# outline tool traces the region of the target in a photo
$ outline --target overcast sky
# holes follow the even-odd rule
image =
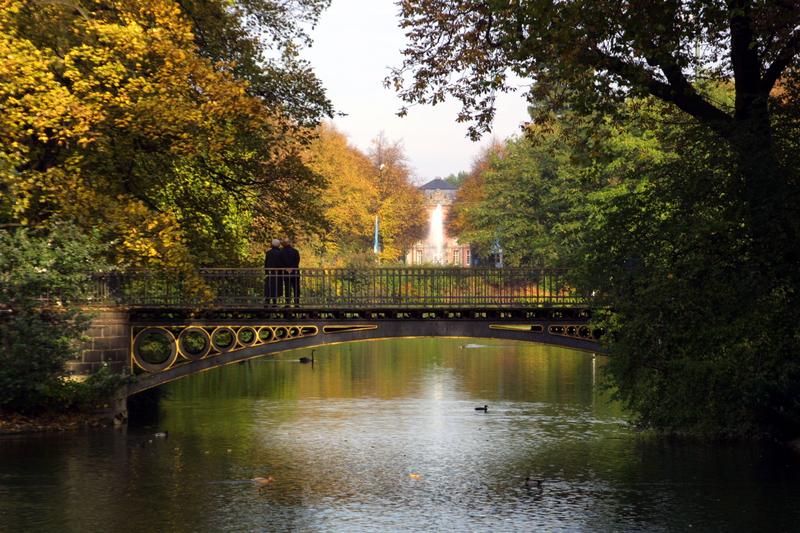
[[[474,144],[466,136],[468,126],[455,122],[460,105],[453,101],[435,106],[415,106],[404,119],[395,116],[402,103],[392,90],[383,88],[382,82],[392,66],[399,66],[402,60],[401,50],[406,42],[403,33],[398,26],[398,7],[390,0],[333,0],[331,7],[323,13],[320,23],[312,33],[315,44],[302,55],[311,62],[337,110],[348,115],[334,119],[335,126],[349,136],[352,144],[363,150],[368,149],[371,140],[382,130],[389,139],[402,141],[417,180],[420,184],[433,178],[468,169],[481,147],[488,143],[489,136]],[[523,96],[518,92],[498,97],[498,111],[492,135],[503,138],[518,132],[520,123],[527,118],[526,105]]]

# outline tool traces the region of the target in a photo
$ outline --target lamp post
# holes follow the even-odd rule
[[[375,216],[374,230],[373,251],[376,256],[380,253],[379,228],[379,215]]]

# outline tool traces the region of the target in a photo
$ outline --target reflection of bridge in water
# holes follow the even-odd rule
[[[283,351],[335,343],[397,337],[457,337],[490,338],[538,342],[594,352],[599,351],[598,334],[589,328],[590,301],[569,285],[562,270],[522,268],[489,269],[471,268],[379,268],[371,269],[300,269],[296,271],[252,269],[205,269],[195,273],[141,271],[96,275],[87,303],[101,310],[90,331],[92,343],[71,366],[76,373],[88,373],[105,364],[138,376],[126,393],[131,394],[211,368]],[[264,292],[271,287],[282,287],[299,275],[300,297],[297,302],[271,301]]]

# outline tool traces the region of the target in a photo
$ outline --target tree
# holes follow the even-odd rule
[[[419,190],[410,183],[411,172],[402,145],[399,141],[392,142],[381,132],[372,142],[369,153],[373,166],[373,172],[376,177],[379,200],[378,214],[381,221],[383,244],[382,257],[391,261],[399,260],[411,246],[423,236],[427,222],[424,217],[423,198]]]
[[[458,187],[468,178],[469,172],[464,171],[460,171],[457,173],[452,173],[444,178],[443,179],[447,182]]]
[[[323,10],[329,6],[331,0],[239,0],[234,2],[222,0],[179,0],[180,5],[193,25],[194,40],[200,54],[214,62],[221,62],[227,65],[237,79],[246,81],[248,94],[259,97],[268,107],[278,107],[301,127],[314,129],[324,117],[333,117],[333,109],[320,82],[307,62],[298,56],[298,47],[312,43],[306,29],[313,28]]]
[[[483,249],[490,249],[497,243],[503,248],[505,262],[510,265],[559,266],[559,248],[552,234],[556,225],[568,206],[558,192],[565,180],[557,178],[557,174],[564,171],[551,151],[553,146],[534,145],[529,139],[510,139],[505,148],[503,157],[493,159],[483,176],[486,199],[469,211],[470,225],[480,229],[473,233],[467,231],[463,237],[470,242],[475,242]],[[547,140],[557,141],[557,134]]]
[[[335,257],[341,255],[356,254],[370,249],[373,229],[373,218],[378,206],[378,192],[371,162],[365,155],[349,144],[346,136],[327,123],[319,127],[318,138],[310,144],[306,157],[308,166],[326,180],[326,187],[324,193],[324,214],[329,225],[322,233],[321,237],[328,255]]]
[[[463,103],[459,121],[473,121],[470,132],[474,137],[489,129],[494,112],[495,93],[512,90],[509,73],[534,81],[529,98],[552,109],[567,105],[579,111],[605,109],[625,97],[651,95],[676,107],[706,127],[709,133],[726,142],[744,177],[744,190],[747,200],[747,229],[753,242],[753,254],[761,256],[765,267],[776,275],[792,277],[799,269],[798,218],[793,212],[800,190],[782,160],[772,114],[785,104],[774,97],[778,80],[791,87],[798,83],[800,46],[800,5],[796,2],[769,2],[742,0],[703,2],[688,0],[661,1],[645,0],[621,5],[617,2],[586,0],[534,2],[463,0],[405,0],[399,4],[410,45],[404,50],[405,60],[385,82],[396,87],[405,102],[437,104],[451,94]],[[721,105],[703,91],[701,80],[732,83],[734,99],[732,106]]]
[[[612,154],[604,164],[594,163],[591,171],[606,183],[573,209],[584,224],[573,228],[575,280],[584,290],[592,290],[602,311],[599,325],[604,328],[613,353],[607,368],[619,396],[643,426],[675,433],[722,437],[763,436],[774,439],[792,439],[800,435],[800,368],[796,346],[798,305],[791,286],[781,279],[766,280],[751,252],[751,242],[741,223],[749,207],[740,194],[744,182],[733,157],[700,127],[661,104],[647,101],[630,105],[625,112],[626,126],[611,128],[600,150]]]
[[[482,224],[475,215],[476,210],[488,200],[485,183],[485,175],[494,161],[502,157],[505,144],[495,139],[476,156],[472,163],[470,171],[462,181],[456,193],[454,203],[448,214],[447,221],[448,234],[457,236],[470,243],[473,257],[480,257],[488,255],[496,243],[497,237],[497,228]]]
[[[4,221],[34,225],[56,218],[74,220],[81,228],[103,227],[103,239],[116,245],[110,250],[118,264],[184,266],[245,261],[250,237],[264,227],[285,232],[314,220],[322,182],[301,163],[301,152],[310,135],[307,127],[330,109],[314,77],[297,62],[260,64],[267,50],[256,41],[254,32],[274,31],[273,40],[288,55],[295,40],[302,37],[302,22],[283,15],[303,12],[302,20],[313,20],[325,3],[312,0],[293,2],[246,1],[232,5],[228,2],[173,2],[169,0],[65,2],[36,1],[25,3],[2,0],[0,4],[0,51],[5,59],[0,66],[0,147],[0,188],[4,196],[0,210]],[[292,101],[282,101],[291,88]],[[299,85],[310,84],[304,92]]]
[[[800,435],[799,368],[794,340],[800,332],[794,317],[800,312],[793,288],[783,279],[766,279],[750,252],[750,240],[741,223],[748,208],[741,194],[743,178],[731,155],[686,115],[653,98],[630,100],[601,122],[564,112],[529,127],[527,137],[508,141],[502,157],[492,158],[481,174],[484,194],[475,204],[458,206],[468,231],[479,239],[499,235],[511,262],[570,266],[571,282],[583,292],[594,294],[596,326],[603,329],[611,357],[606,369],[617,395],[643,426],[673,433],[728,437],[761,436],[790,440]],[[715,97],[724,101],[724,87]],[[789,164],[797,152],[784,156]]]
[[[424,230],[425,221],[421,214],[422,198],[420,192],[409,183],[409,170],[400,144],[388,142],[382,134],[374,139],[369,155],[350,145],[345,135],[327,123],[318,129],[318,138],[310,144],[305,157],[308,166],[325,180],[326,186],[322,194],[327,225],[320,225],[321,231],[311,231],[305,235],[326,257],[326,262],[343,263],[373,263],[375,258],[372,251],[375,216],[380,217],[380,234],[383,247],[380,258],[391,262],[399,259]],[[314,233],[319,234],[320,242],[315,242]]]

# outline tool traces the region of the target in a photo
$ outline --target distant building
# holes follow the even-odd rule
[[[457,190],[457,186],[440,178],[437,178],[419,187],[426,199],[426,204],[434,206],[438,204],[450,206],[454,203]]]
[[[458,187],[442,179],[438,178],[427,183],[419,188],[424,195],[429,228],[427,239],[414,244],[406,255],[406,265],[436,264],[465,267],[471,266],[472,261],[470,245],[466,243],[459,243],[457,239],[446,235],[445,222],[448,212],[454,201]]]

